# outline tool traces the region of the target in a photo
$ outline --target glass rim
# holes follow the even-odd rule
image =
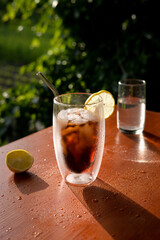
[[[144,85],[146,85],[146,81],[142,79],[130,78],[126,79],[123,79],[118,81],[119,86],[120,85],[129,86],[136,86],[141,85],[139,86]]]
[[[75,104],[69,103],[65,103],[61,102],[60,98],[64,96],[71,95],[88,95],[88,97],[92,95],[92,93],[79,92],[76,92],[72,93],[67,93],[61,94],[53,98],[53,102],[58,105],[69,107],[84,107],[86,105],[93,106],[98,104],[102,102],[103,104],[103,100],[101,96],[98,96],[99,100],[99,101],[95,103],[85,104],[85,102],[83,103]],[[58,100],[59,97],[59,102]],[[87,98],[86,99],[87,101]]]

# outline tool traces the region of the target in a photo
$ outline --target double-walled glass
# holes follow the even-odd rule
[[[103,102],[102,98],[98,97],[96,103],[92,104],[85,105],[85,102],[90,95],[91,94],[85,93],[70,93],[66,94],[60,95],[54,98],[53,119],[53,134],[54,146],[57,162],[62,176],[66,182],[71,184],[78,185],[85,185],[90,183],[94,181],[98,174],[101,164],[103,154],[105,134],[105,122],[104,117]]]
[[[134,79],[125,79],[127,80],[122,80],[118,82],[118,89],[117,110],[117,126],[121,132],[131,134],[139,134],[143,131],[145,122],[146,102],[146,83],[144,80]]]

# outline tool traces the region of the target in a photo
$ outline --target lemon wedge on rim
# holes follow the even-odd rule
[[[103,99],[104,115],[105,119],[106,119],[112,115],[114,111],[115,107],[115,101],[113,96],[110,92],[105,90],[101,90],[101,91],[94,93],[86,100],[85,104],[86,109],[88,109],[90,111],[94,111],[94,107],[91,105],[98,102],[99,100],[98,101],[99,96]]]
[[[34,157],[27,151],[22,149],[15,149],[17,150],[13,150],[7,153],[6,158],[6,164],[8,168],[12,171],[16,173],[21,173],[26,171],[30,169],[34,161]]]

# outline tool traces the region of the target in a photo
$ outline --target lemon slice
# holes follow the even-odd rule
[[[32,165],[34,160],[33,156],[28,152],[26,150],[20,149],[15,149],[17,150],[13,150],[7,153],[6,158],[6,164],[8,168],[12,171],[16,173],[19,173],[24,172],[31,168]]]
[[[85,105],[86,105],[85,107],[90,111],[94,111],[95,108],[93,104],[98,102],[99,100],[99,96],[103,99],[104,115],[105,119],[106,119],[112,115],[114,111],[115,107],[115,101],[112,94],[108,91],[104,90],[101,90],[101,91],[94,93],[86,100]]]

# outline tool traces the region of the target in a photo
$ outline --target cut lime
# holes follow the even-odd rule
[[[33,156],[28,152],[26,150],[20,149],[15,149],[17,150],[13,150],[7,153],[6,158],[6,164],[8,168],[12,171],[16,173],[19,173],[24,172],[31,168],[32,164],[33,164],[34,160]]]

